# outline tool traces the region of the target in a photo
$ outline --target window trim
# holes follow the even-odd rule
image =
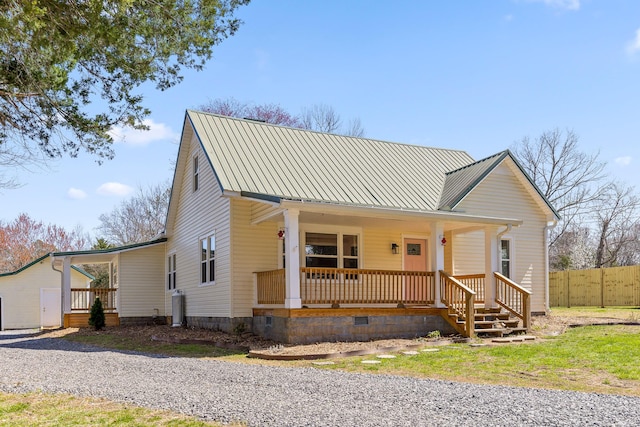
[[[199,287],[215,285],[216,281],[216,258],[215,254],[216,246],[216,232],[212,230],[212,232],[200,237],[198,240],[198,285]],[[213,256],[211,252],[211,246],[213,246]],[[205,281],[203,281],[203,272],[205,275]],[[212,241],[214,245],[210,245]],[[206,246],[202,246],[204,242]],[[206,252],[202,252],[204,248]]]
[[[196,192],[199,188],[199,158],[198,154],[193,155],[192,166],[192,188],[193,192]]]
[[[507,236],[501,236],[499,243],[499,256],[500,268],[499,273],[510,279],[513,277],[513,266],[515,257],[514,254],[514,238]],[[508,258],[503,258],[502,249],[502,242],[504,241],[508,242]],[[504,275],[503,270],[503,264],[504,260],[508,262],[508,275]]]
[[[338,226],[311,224],[306,224],[300,227],[299,244],[300,242],[300,267],[306,267],[306,234],[310,233],[333,234],[337,235],[337,242],[338,260],[337,269],[344,269],[343,248],[343,243],[344,235],[353,235],[357,236],[358,250],[358,255],[355,257],[348,256],[349,259],[357,259],[358,265],[358,269],[362,269],[364,261],[363,251],[364,245],[363,231],[361,227]]]
[[[167,253],[167,261],[166,284],[167,285],[166,290],[169,292],[174,291],[177,287],[177,280],[176,282],[177,275],[176,271],[177,259],[176,251],[173,250]]]

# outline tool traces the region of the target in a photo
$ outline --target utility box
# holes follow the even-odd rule
[[[179,290],[175,290],[172,295],[172,327],[181,327],[183,323],[184,319],[184,296]]]

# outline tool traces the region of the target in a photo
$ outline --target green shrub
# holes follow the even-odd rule
[[[88,321],[89,325],[95,328],[95,330],[100,330],[105,327],[106,322],[105,317],[104,310],[100,298],[96,298],[91,308],[90,316]]]

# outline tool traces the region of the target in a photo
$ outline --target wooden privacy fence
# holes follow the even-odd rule
[[[640,266],[629,266],[598,269],[562,271],[549,273],[549,303],[551,307],[592,306],[640,306]]]

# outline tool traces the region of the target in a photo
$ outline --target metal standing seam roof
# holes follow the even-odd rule
[[[266,196],[279,199],[313,201],[339,204],[430,211],[437,210],[448,171],[456,170],[474,161],[467,153],[459,150],[434,148],[337,135],[273,125],[255,121],[228,117],[188,110],[187,116],[210,161],[222,190]]]
[[[443,190],[438,209],[443,210],[452,210],[490,173],[507,158],[511,159],[516,166],[520,171],[526,182],[528,182],[535,191],[557,219],[561,219],[558,213],[524,169],[508,149],[499,153],[485,158],[456,170],[447,173]]]
[[[447,173],[445,182],[438,208],[448,210],[452,209],[492,170],[505,158],[508,152],[504,151],[483,159]]]
[[[0,273],[0,277],[15,275],[19,274],[19,273],[44,260],[52,254],[46,254],[38,258],[25,265],[17,270],[10,272]],[[95,276],[92,275],[83,269],[74,265],[71,265],[71,268],[90,279],[91,280],[95,280]]]

